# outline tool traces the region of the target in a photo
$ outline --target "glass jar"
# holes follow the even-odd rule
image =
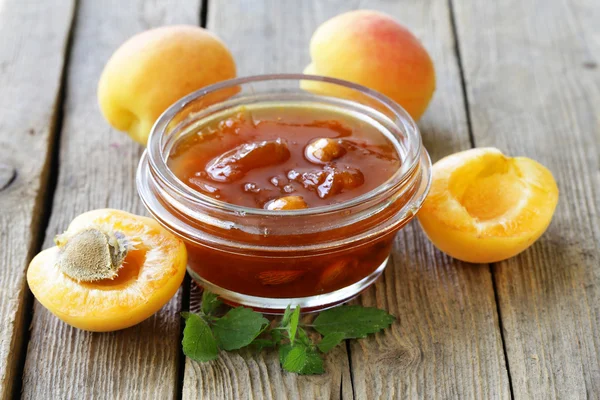
[[[386,266],[395,234],[414,217],[426,195],[430,184],[431,164],[415,123],[401,107],[388,98],[365,87],[337,79],[297,74],[279,74],[234,79],[206,87],[183,98],[169,108],[155,123],[137,173],[137,185],[142,201],[157,221],[184,241],[188,250],[188,272],[198,284],[217,294],[227,303],[245,305],[264,312],[280,313],[289,305],[300,305],[304,311],[319,310],[347,301],[375,282]],[[175,143],[181,138],[231,113],[233,109],[272,106],[327,107],[352,116],[374,126],[394,144],[401,158],[401,166],[386,182],[369,192],[342,203],[299,210],[277,211],[244,207],[223,202],[203,194],[184,184],[168,168],[167,159]]]

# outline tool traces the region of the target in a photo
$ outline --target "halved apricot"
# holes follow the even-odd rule
[[[27,280],[32,293],[42,305],[63,321],[77,328],[92,331],[111,331],[126,328],[136,324],[151,316],[172,298],[177,291],[185,275],[187,260],[185,244],[152,219],[117,210],[103,209],[81,214],[72,221],[66,232],[56,237],[57,246],[40,252],[31,262],[27,274]]]
[[[438,249],[460,260],[476,263],[488,263],[507,259],[523,251],[536,241],[546,230],[552,218],[558,199],[558,188],[550,171],[536,161],[523,157],[509,158],[494,148],[478,148],[457,153],[444,158],[433,165],[431,189],[418,215],[420,223],[428,237]]]

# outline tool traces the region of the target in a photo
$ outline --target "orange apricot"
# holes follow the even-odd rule
[[[217,36],[202,28],[194,26],[178,25],[161,27],[142,32],[132,37],[116,50],[105,66],[98,85],[98,99],[102,113],[109,123],[117,129],[128,132],[133,139],[144,145],[155,121],[170,105],[184,96],[213,83],[236,77],[236,66],[231,54],[225,45]],[[216,102],[233,94],[237,90],[228,90],[211,94]],[[201,106],[208,106],[208,99],[204,99]]]
[[[306,74],[322,75],[346,80],[363,85],[386,95],[398,103],[416,120],[424,113],[435,91],[435,73],[433,63],[428,53],[416,37],[405,27],[386,14],[368,10],[356,10],[339,15],[325,22],[314,32],[310,44],[311,63],[304,69]],[[304,80],[300,86],[309,91],[346,97],[352,94],[338,87],[318,82]]]
[[[183,242],[161,227],[155,220],[117,210],[103,209],[81,214],[72,221],[66,232],[56,237],[57,246],[42,251],[31,261],[27,274],[27,280],[30,288],[37,300],[52,313],[68,324],[81,329],[92,331],[111,331],[126,328],[136,324],[151,316],[172,298],[180,286],[186,271],[187,253]]]
[[[552,218],[558,199],[558,187],[550,171],[536,161],[523,157],[507,157],[496,148],[477,148],[453,154],[440,160],[433,166],[431,189],[417,217],[426,234],[437,248],[453,257],[467,262],[480,263],[496,262],[512,257],[528,248],[545,232]]]

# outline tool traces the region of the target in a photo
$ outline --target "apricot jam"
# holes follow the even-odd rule
[[[168,165],[175,175],[192,188],[221,201],[246,207],[267,208],[287,199],[294,199],[296,206],[285,209],[316,207],[339,203],[369,192],[386,181],[400,168],[400,158],[393,144],[376,128],[346,114],[325,109],[287,106],[249,110],[244,108],[194,133],[180,139],[175,145],[168,159]]]
[[[352,298],[374,282],[385,268],[396,232],[412,218],[424,199],[430,181],[430,164],[416,127],[406,112],[386,98],[353,84],[328,78],[318,79],[344,88],[343,96],[335,97],[308,93],[299,89],[298,79],[317,79],[301,75],[241,78],[218,84],[191,95],[171,107],[156,123],[138,170],[137,184],[141,197],[148,209],[159,222],[184,240],[188,250],[188,272],[197,283],[218,294],[226,301],[272,312],[282,312],[288,304],[299,305],[306,311],[325,308]]]

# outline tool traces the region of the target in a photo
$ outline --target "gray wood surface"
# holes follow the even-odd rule
[[[561,192],[555,218],[546,234],[529,250],[517,257],[493,266],[514,395],[515,399],[591,399],[600,396],[600,54],[600,5],[593,1],[525,1],[511,0],[499,2],[455,1],[460,48],[463,61],[475,142],[477,146],[496,146],[510,154],[527,156],[538,160],[553,172]]]
[[[367,0],[208,0],[208,28],[218,34],[234,53],[240,75],[276,72],[300,72],[309,61],[308,46],[313,30],[326,19],[350,9],[369,8],[387,12],[408,26],[423,42],[434,59],[438,80],[433,103],[419,123],[425,144],[434,159],[473,146],[496,146],[512,155],[526,155],[551,168],[562,192],[556,216],[546,235],[530,249],[514,259],[490,266],[459,263],[433,249],[415,222],[402,231],[396,241],[392,259],[382,279],[354,302],[385,308],[400,319],[387,332],[341,346],[327,356],[325,376],[304,377],[282,372],[275,352],[226,352],[215,362],[201,364],[180,358],[181,308],[198,308],[200,291],[192,285],[189,305],[181,292],[156,315],[137,326],[120,332],[93,334],[68,327],[35,302],[31,311],[24,271],[46,228],[45,248],[51,246],[53,236],[63,231],[74,216],[94,208],[112,207],[145,214],[135,190],[134,175],[142,148],[108,126],[97,107],[96,86],[101,70],[112,52],[132,34],[159,25],[182,23],[198,24],[202,0],[181,1],[115,0],[79,0],[75,11],[75,1],[0,0],[0,352],[0,399],[12,398],[22,386],[22,397],[40,399],[85,398],[233,398],[278,399],[323,398],[562,399],[597,398],[600,391],[600,75],[600,6],[593,0],[516,1]],[[59,176],[50,210],[44,203],[54,182],[49,164],[54,146],[59,150]],[[69,30],[76,15],[69,64],[65,67]],[[61,97],[61,74],[67,77]],[[25,323],[32,318],[30,334]]]
[[[135,189],[134,176],[142,148],[124,134],[111,129],[101,115],[96,101],[96,86],[104,64],[119,45],[135,33],[158,25],[178,23],[198,24],[200,1],[181,1],[160,2],[112,0],[108,1],[82,0],[79,4],[66,86],[65,115],[60,142],[60,170],[50,223],[46,233],[45,247],[51,246],[53,236],[63,231],[74,216],[91,209],[111,207],[137,213],[145,213]],[[180,327],[179,313],[181,296],[177,295],[158,313],[144,322],[130,329],[107,334],[89,333],[72,328],[61,322],[36,302],[34,308],[31,334],[23,377],[23,397],[35,399],[115,398],[150,398],[165,399],[174,398],[177,392]]]
[[[60,86],[69,33],[73,15],[74,1],[51,1],[43,2],[11,0],[1,0],[0,5],[0,399],[10,399],[18,388],[19,371],[27,329],[26,323],[30,299],[25,280],[25,271],[32,256],[39,246],[39,237],[44,228],[43,223],[44,207],[56,121],[59,115]]]

